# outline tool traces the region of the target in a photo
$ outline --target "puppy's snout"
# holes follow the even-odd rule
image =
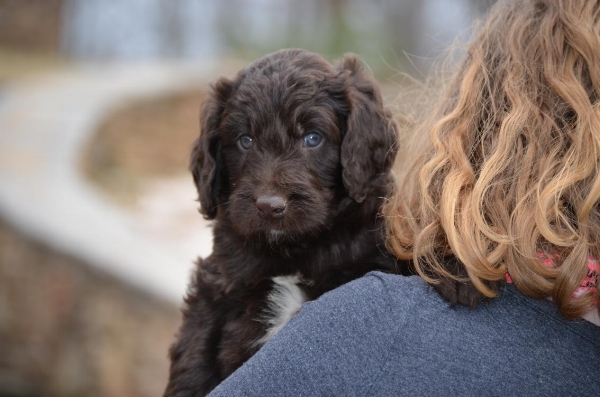
[[[262,217],[274,219],[279,218],[283,216],[286,210],[287,205],[285,201],[282,197],[278,196],[259,196],[256,201],[256,207]]]

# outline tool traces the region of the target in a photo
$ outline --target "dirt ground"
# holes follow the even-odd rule
[[[108,195],[122,204],[134,204],[146,191],[153,181],[186,175],[189,155],[193,141],[199,134],[198,122],[200,105],[204,96],[204,91],[197,90],[166,97],[142,101],[123,108],[105,120],[90,141],[82,158],[82,166],[86,175]]]

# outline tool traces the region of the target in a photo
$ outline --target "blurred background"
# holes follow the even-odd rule
[[[179,307],[195,257],[211,253],[211,230],[198,213],[194,186],[185,168],[191,143],[198,133],[198,110],[208,84],[220,75],[232,75],[251,60],[283,47],[299,47],[317,52],[334,61],[350,51],[363,57],[381,84],[387,100],[393,102],[405,85],[406,74],[417,80],[425,79],[432,65],[453,42],[469,39],[470,25],[491,6],[490,0],[0,0],[0,396],[162,396],[168,373],[167,351],[180,321]]]

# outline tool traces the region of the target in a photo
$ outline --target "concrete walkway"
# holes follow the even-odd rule
[[[132,100],[196,86],[200,87],[216,74],[215,64],[179,64],[108,66],[83,66],[3,87],[0,93],[0,216],[24,233],[61,251],[76,257],[135,286],[178,304],[185,290],[195,255],[206,255],[211,249],[211,233],[206,227],[194,238],[195,253],[147,230],[147,226],[137,215],[117,206],[99,194],[79,172],[79,156],[84,145],[103,118],[116,108]],[[190,179],[188,194],[193,195],[193,187]],[[198,206],[189,197],[190,209]]]

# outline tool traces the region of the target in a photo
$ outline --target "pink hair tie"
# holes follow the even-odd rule
[[[598,260],[591,256],[587,256],[587,262],[588,270],[586,275],[578,288],[574,292],[572,296],[577,298],[588,294],[592,294],[594,298],[594,305],[597,305],[598,299],[598,281],[600,277],[600,264]],[[555,260],[560,260],[560,256],[556,254],[549,254],[541,252],[537,252],[537,257],[545,267],[555,267]],[[507,283],[511,284],[514,282],[508,272],[505,275],[505,279]]]

